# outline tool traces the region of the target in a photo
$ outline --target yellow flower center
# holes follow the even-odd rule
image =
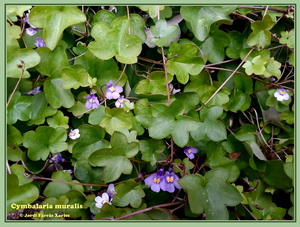
[[[281,90],[280,93],[282,95],[284,95],[286,92],[283,90]]]
[[[155,183],[159,183],[160,181],[160,179],[158,178],[154,178],[153,182]]]
[[[168,176],[166,179],[168,183],[173,182],[173,176]]]
[[[93,99],[89,99],[90,103],[94,103],[94,100]]]
[[[71,131],[71,135],[74,136],[76,134],[75,131]]]
[[[188,149],[188,153],[192,153],[192,149]]]
[[[110,87],[109,90],[113,92],[114,90],[115,92],[115,88],[114,87]]]
[[[123,99],[119,99],[119,102],[123,103],[125,101]]]

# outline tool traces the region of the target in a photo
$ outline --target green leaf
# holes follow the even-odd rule
[[[193,174],[187,175],[182,178],[178,180],[178,182],[188,194],[188,199],[191,210],[193,213],[198,214],[205,212],[207,220],[229,220],[229,213],[226,206],[234,206],[238,204],[243,200],[236,188],[226,182],[229,176],[229,173],[226,169],[220,168],[209,171],[204,176]]]
[[[152,18],[154,18],[158,16],[158,13],[161,13],[159,12],[164,10],[166,6],[158,5],[140,5],[137,7],[144,11],[148,12],[149,16]]]
[[[92,110],[89,115],[88,123],[91,124],[95,124],[99,125],[104,118],[105,116],[105,107],[101,105],[99,105],[98,108]]]
[[[29,131],[24,134],[24,140],[23,144],[27,149],[28,147],[28,156],[31,160],[36,161],[41,159],[45,161],[51,151],[52,154],[53,153],[58,153],[67,149],[67,143],[63,142],[67,139],[67,134],[64,128],[54,128],[46,126],[40,126],[35,130],[37,131]]]
[[[131,129],[133,125],[132,126],[132,122],[133,114],[130,112],[126,112],[121,108],[115,108],[111,109],[107,107],[106,106],[105,113],[105,118],[101,121],[100,126],[106,129],[107,132],[111,135],[116,131],[120,129]]]
[[[18,20],[17,16],[22,17],[24,12],[32,8],[32,6],[30,5],[7,5],[6,8],[6,15],[9,19],[10,20],[14,22]]]
[[[165,114],[165,115],[160,116],[153,121],[149,127],[149,136],[154,139],[162,139],[168,137],[171,133],[173,131],[174,127],[175,120],[173,116],[169,114]]]
[[[23,140],[22,134],[21,134],[19,130],[14,127],[15,126],[8,125],[7,128],[7,159],[11,161],[15,161],[16,162],[21,160],[22,156],[22,151],[19,147],[18,145],[22,144]]]
[[[85,183],[92,184],[104,184],[103,180],[103,169],[98,167],[92,167],[89,163],[87,159],[82,159],[75,162],[74,167],[74,173],[77,179]]]
[[[146,79],[142,80],[140,80],[135,90],[136,94],[161,94],[165,95],[167,94],[166,89],[166,81],[164,72],[160,71],[154,71],[156,72],[151,72],[147,77]],[[174,77],[170,74],[168,74],[168,81],[171,82],[172,82],[173,78]]]
[[[277,23],[273,21],[270,15],[266,14],[262,20],[260,21],[256,21],[251,24],[251,27],[253,31],[249,36],[247,40],[247,45],[252,46],[258,45],[259,49],[263,49],[264,47],[269,45],[271,42],[271,34],[269,30]]]
[[[46,197],[53,197],[58,198],[62,195],[67,193],[71,190],[77,190],[83,192],[84,190],[83,186],[81,185],[70,184],[66,184],[55,182],[54,181],[49,183],[48,184],[43,193]],[[79,183],[78,181],[72,179],[69,172],[68,171],[62,172],[64,171],[57,171],[52,174],[51,179],[54,179],[60,181],[70,182]]]
[[[41,58],[38,53],[34,50],[28,48],[24,49],[21,49],[17,47],[8,46],[7,51],[6,77],[16,78],[20,78],[22,76],[22,78],[29,78],[30,76],[29,72],[26,70],[33,67],[39,64]],[[22,62],[24,62],[24,74],[22,75],[22,70],[23,65]],[[20,64],[22,67],[18,67]]]
[[[173,139],[176,145],[180,146],[178,147],[183,147],[188,143],[189,139],[189,134],[198,129],[200,125],[200,123],[190,117],[185,116],[183,116],[178,119],[178,121],[177,119],[173,127],[173,129],[171,133]]]
[[[64,115],[61,111],[57,111],[56,114],[51,117],[47,118],[47,121],[48,125],[54,128],[56,128],[61,127],[67,129],[69,128],[68,121],[69,121],[69,117],[65,116]]]
[[[31,119],[28,123],[29,127],[31,125],[39,125],[44,123],[46,117],[53,116],[57,111],[57,109],[55,109],[50,106],[48,106],[48,103],[46,99],[44,91],[33,96],[31,106],[30,105],[31,111]]]
[[[181,7],[180,12],[183,18],[187,21],[191,23],[191,27],[193,32],[195,36],[198,40],[203,41],[206,39],[209,34],[211,25],[216,22],[231,23],[231,21],[228,15],[235,10],[236,7],[232,6],[203,6],[205,7],[200,6],[194,7],[196,6],[185,6]]]
[[[247,141],[244,143],[246,150],[247,148],[247,150],[251,155],[253,154],[258,158],[261,160],[265,161],[267,160],[265,156],[261,150],[260,148],[255,141]]]
[[[230,41],[228,35],[224,32],[215,28],[215,31],[204,41],[200,47],[202,51],[205,56],[211,63],[215,63],[223,61],[225,58],[225,50],[224,48],[229,45]]]
[[[39,193],[39,192],[38,188],[34,185],[30,183],[31,184],[26,184],[22,186],[19,186],[19,182],[18,177],[14,174],[9,174],[6,179],[7,181],[7,188],[6,186],[7,191],[6,204],[7,212],[10,212],[15,210],[10,206],[14,203],[20,205],[30,204],[38,199]]]
[[[74,65],[72,66],[67,68],[63,68],[62,71],[62,77],[64,80],[63,88],[66,89],[70,89],[72,88],[77,89],[80,87],[85,87],[94,85],[96,81],[92,81],[92,79],[82,65]]]
[[[39,55],[41,56],[41,60],[39,64],[35,67],[41,74],[45,75],[50,76],[53,78],[60,78],[61,76],[61,72],[62,68],[67,67],[69,66],[68,59],[65,51],[63,47],[62,46],[58,46],[52,51],[46,47],[37,48],[36,50]]]
[[[118,70],[118,66],[116,62],[112,59],[104,60],[102,60],[98,58],[89,51],[87,51],[84,55],[80,57],[75,60],[75,64],[79,64],[83,66],[87,71],[91,77],[96,77],[97,79],[97,84],[100,88],[103,84],[104,85],[110,81],[110,80],[115,81],[113,82],[118,81],[119,78],[122,72]],[[126,73],[125,75],[124,73],[118,84],[120,86],[124,86],[127,79]]]
[[[129,204],[134,208],[139,208],[142,202],[142,198],[145,197],[145,194],[138,183],[131,179],[125,183],[117,185],[115,188],[116,194],[113,199],[113,204],[120,207],[125,207],[129,205]]]
[[[250,61],[251,60],[246,61],[246,63],[241,67],[245,68],[245,71],[247,75],[251,75],[254,74],[259,75],[263,75],[266,69],[265,64],[266,66],[267,60],[268,59],[264,59],[261,55],[259,55],[255,57]]]
[[[166,149],[166,146],[163,140],[159,140],[152,139],[148,140],[141,140],[140,143],[140,150],[142,154],[142,160],[149,162],[152,166],[156,164],[156,162],[162,158],[160,154]]]
[[[122,63],[128,64],[132,64],[137,62],[137,57],[140,53],[142,49],[142,40],[136,35],[129,34],[129,30],[130,23],[126,15],[125,17],[120,17],[114,20],[111,26],[109,26],[105,23],[101,22],[95,23],[90,34],[96,39],[88,45],[88,49],[97,57],[103,60],[107,60],[115,56],[118,61]]]
[[[116,19],[116,15],[114,13],[107,10],[100,10],[94,15],[93,16],[93,21],[92,25],[97,22],[103,22],[107,24],[107,25],[111,25],[112,22]]]
[[[189,74],[193,75],[197,75],[201,72],[204,67],[204,63],[202,58],[197,54],[198,52],[198,47],[192,43],[188,43],[181,45],[175,42],[171,42],[170,48],[169,49],[167,67],[167,71],[173,75],[175,74],[177,79],[180,83],[185,84],[188,82],[189,78]]]
[[[266,162],[266,166],[265,171],[263,175],[263,180],[268,184],[276,188],[283,189],[291,189],[293,186],[291,178],[287,176],[284,170],[284,165],[285,163],[281,160],[270,160]]]
[[[250,107],[251,103],[251,99],[249,95],[242,92],[238,90],[234,90],[231,94],[229,98],[229,102],[227,103],[228,107],[228,111],[229,109],[231,112],[244,111],[248,109]]]
[[[228,158],[225,156],[225,152],[223,151],[222,146],[220,143],[213,142],[209,142],[206,147],[207,153],[207,161],[206,161],[210,168],[224,167],[227,165],[235,163],[233,162],[235,161]]]
[[[226,55],[230,58],[237,58],[240,56],[240,52],[244,47],[245,43],[244,45],[245,39],[245,35],[240,33],[237,31],[229,31],[227,34],[230,40],[229,46],[226,49]]]
[[[90,154],[99,149],[108,147],[108,142],[104,141],[103,139],[105,135],[105,133],[104,129],[99,126],[93,125],[95,126],[83,124],[79,126],[80,137],[77,139],[75,144],[72,149],[73,157],[77,159],[78,160],[89,159],[87,158],[91,155]]]
[[[111,139],[111,144],[112,148],[102,149],[96,151],[90,155],[89,159],[89,163],[93,166],[103,167],[103,179],[106,183],[111,182],[116,180],[120,177],[122,173],[125,174],[130,174],[133,168],[131,162],[127,159],[134,157],[138,153],[139,149],[139,142],[128,142],[128,140],[124,134],[120,132],[113,132]]]
[[[21,93],[18,91],[16,91],[7,108],[7,124],[11,125],[17,122],[17,120],[24,121],[28,121],[31,117],[31,111],[30,106],[32,101],[32,97],[28,96],[21,96]]]
[[[272,57],[273,58],[268,59],[266,66],[266,69],[264,73],[263,74],[264,77],[267,78],[273,76],[277,77],[277,79],[280,79],[281,75],[281,70],[280,72],[281,64],[281,63],[277,61]]]
[[[52,50],[54,49],[61,38],[64,30],[69,26],[85,22],[86,18],[85,14],[75,6],[35,6],[31,11],[29,16],[29,20],[31,24],[39,28],[43,28],[43,38],[45,42],[47,47]]]
[[[158,21],[155,26],[151,26],[151,28],[150,29],[154,37],[150,41],[150,43],[154,44],[160,47],[166,46],[168,42],[177,36],[179,29],[179,27],[175,25],[171,25],[169,26],[166,21],[162,19]]]
[[[44,83],[44,90],[46,97],[46,98],[50,105],[54,108],[59,108],[62,106],[66,108],[70,108],[71,107],[75,104],[75,100],[73,95],[69,89],[64,89],[63,87],[64,83],[64,79],[60,78],[56,79],[52,79],[48,80]]]
[[[144,30],[145,28],[145,21],[140,15],[136,14],[130,14],[130,34],[137,35],[142,41],[143,42],[145,41],[147,37]]]
[[[295,48],[295,32],[293,28],[292,30],[288,31],[281,31],[281,37],[279,41],[279,43],[284,44],[288,44],[286,45],[290,48]]]
[[[219,141],[225,140],[227,137],[226,128],[223,122],[222,122],[216,119],[222,115],[223,111],[222,107],[217,106],[213,106],[209,108],[205,107],[201,110],[200,117],[203,121],[202,123],[201,121],[199,128],[191,133],[191,135],[195,141],[204,139],[208,139],[216,142]]]
[[[239,140],[240,141],[247,141],[251,142],[251,141],[255,142],[256,140],[255,131],[257,130],[257,126],[252,124],[244,124],[240,127],[242,128],[235,134],[235,138]]]
[[[14,174],[18,177],[19,182],[19,186],[21,186],[32,182],[34,180],[30,178],[28,178],[24,176],[25,170],[23,166],[18,164],[14,164],[9,168],[11,169],[11,173]]]

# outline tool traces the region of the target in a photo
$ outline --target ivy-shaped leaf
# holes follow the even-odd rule
[[[22,69],[17,65],[22,65],[22,61],[24,64],[25,69],[24,74],[21,78],[29,78],[30,76],[29,72],[26,69],[31,68],[39,64],[39,63],[41,59],[37,52],[33,50],[28,48],[24,49],[15,48],[11,47],[8,47],[7,54],[7,60],[6,71],[7,77],[18,78],[22,75]]]
[[[85,14],[75,6],[35,6],[31,11],[29,16],[29,20],[32,25],[39,28],[43,28],[43,38],[47,46],[50,50],[54,49],[61,38],[64,30],[69,26],[85,22],[86,18]]]
[[[137,57],[140,53],[142,49],[142,40],[136,35],[129,34],[130,23],[127,17],[119,17],[113,21],[111,26],[109,26],[105,23],[101,22],[95,23],[90,34],[96,39],[88,45],[88,49],[97,57],[103,60],[107,60],[115,56],[118,61],[122,63],[128,64],[132,64],[137,62]]]
[[[228,46],[230,42],[229,35],[228,37],[227,33],[217,29],[217,27],[213,27],[210,36],[204,41],[200,47],[203,53],[207,58],[210,62],[215,63],[223,61],[225,58],[225,50],[224,48]]]
[[[8,125],[7,128],[7,159],[11,161],[15,161],[16,162],[21,160],[22,158],[22,151],[19,147],[20,143],[21,145],[23,141],[23,139],[22,135],[19,130],[14,127],[15,126]]]
[[[247,75],[253,75],[251,74],[259,75],[263,75],[266,69],[265,64],[267,63],[267,59],[265,59],[260,55],[259,55],[255,57],[250,61],[251,60],[246,61],[246,63],[241,67],[245,68],[245,71]]]
[[[28,178],[24,176],[25,170],[23,166],[18,164],[14,164],[9,168],[11,169],[11,173],[14,174],[18,177],[19,182],[19,186],[21,186],[32,182],[34,180],[30,178]]]
[[[51,78],[60,78],[61,76],[61,72],[62,68],[67,67],[69,66],[68,59],[65,51],[63,47],[59,45],[55,49],[51,51],[49,48],[45,47],[41,47],[36,49],[37,53],[41,56],[41,60],[39,64],[35,67],[40,73],[44,75],[51,76]]]
[[[142,160],[149,162],[150,162],[151,165],[155,165],[157,161],[161,159],[161,155],[160,155],[166,148],[166,147],[165,143],[161,140],[149,139],[151,140],[141,140],[140,143],[140,150],[142,154]]]
[[[33,184],[27,184],[20,186],[19,183],[18,177],[14,174],[9,174],[6,179],[7,185],[7,196],[6,207],[8,212],[14,211],[14,210],[11,206],[13,203],[21,205],[22,204],[30,204],[38,199],[39,193],[39,191],[37,187]]]
[[[167,94],[166,89],[166,81],[164,72],[160,71],[154,71],[149,74],[146,79],[140,81],[137,86],[135,90],[136,94],[161,94],[165,95]],[[173,76],[170,74],[168,74],[168,80],[170,83],[173,79]]]
[[[107,141],[103,140],[105,133],[104,129],[99,126],[93,125],[95,126],[83,124],[79,127],[78,127],[81,136],[76,141],[72,149],[73,157],[77,159],[78,160],[88,159],[89,155],[95,151],[102,148],[107,148],[109,145]]]
[[[52,181],[54,182],[50,182],[46,187],[43,193],[45,196],[49,197],[53,197],[58,198],[62,195],[66,194],[67,193],[71,190],[77,190],[83,192],[84,190],[83,186],[81,185],[69,184],[65,184],[56,182]],[[55,179],[56,180],[69,182],[80,183],[77,181],[72,179],[69,172],[67,171],[57,171],[52,174],[51,179]]]
[[[110,80],[115,81],[119,79],[122,72],[123,71],[119,71],[117,63],[112,59],[104,60],[102,60],[98,58],[89,51],[87,51],[84,55],[80,57],[75,60],[75,64],[79,64],[83,66],[84,66],[85,71],[86,69],[87,71],[91,77],[96,77],[97,79],[97,84],[100,88],[103,84],[104,85],[110,81]],[[127,79],[127,77],[125,73],[124,73],[118,84],[118,86],[124,86]]]
[[[193,174],[184,176],[184,177],[178,180],[178,182],[187,193],[188,195],[188,199],[191,210],[194,214],[200,214],[205,212],[207,220],[229,220],[229,213],[226,206],[234,206],[238,204],[243,200],[240,194],[235,187],[226,182],[229,176],[228,170],[222,168],[218,168],[210,171],[206,173],[204,177],[200,175]]]
[[[279,41],[282,44],[288,44],[286,45],[290,48],[294,48],[295,46],[295,32],[293,28],[291,31],[282,31],[281,33],[281,37]]]
[[[106,106],[105,113],[105,118],[101,121],[100,126],[106,129],[107,132],[111,135],[116,131],[120,129],[130,129],[134,126],[132,124],[133,114],[130,112],[126,112],[121,108],[115,108],[111,109],[107,107]]]
[[[41,160],[39,159],[46,160],[50,152],[53,153],[58,153],[67,149],[67,143],[63,141],[65,141],[67,137],[67,134],[64,128],[54,128],[46,126],[40,126],[35,130],[37,131],[29,131],[24,134],[24,140],[23,144],[27,149],[28,147],[28,156],[31,160],[36,161]]]
[[[202,58],[197,54],[199,50],[197,46],[191,43],[186,43],[182,45],[172,41],[169,49],[167,67],[167,71],[173,75],[175,74],[177,79],[180,83],[185,84],[188,82],[189,78],[189,74],[193,75],[197,75],[201,72],[204,67],[204,63]]]
[[[9,19],[10,20],[14,22],[18,20],[17,16],[22,17],[24,12],[25,11],[26,11],[32,8],[32,6],[30,5],[7,5],[6,8],[6,15]]]
[[[134,208],[139,208],[142,202],[142,198],[145,197],[145,194],[138,183],[131,179],[125,183],[124,184],[120,184],[115,187],[116,194],[113,199],[113,204],[120,207],[125,207],[129,205],[129,204]]]
[[[28,123],[28,125],[39,125],[44,123],[45,122],[45,118],[54,115],[57,111],[57,109],[55,109],[48,105],[48,103],[46,99],[44,91],[33,96],[31,106],[31,119]]]
[[[84,68],[83,66],[79,65],[73,65],[73,66],[65,68],[62,69],[62,75],[61,75],[64,80],[63,88],[66,89],[70,89],[72,88],[77,89],[80,87],[86,87],[90,86],[91,87],[96,84],[97,79],[95,78],[92,79],[88,73]]]
[[[93,166],[103,167],[103,179],[106,183],[111,182],[116,180],[120,177],[122,173],[125,174],[130,174],[133,168],[131,162],[127,159],[134,157],[138,153],[139,149],[139,142],[129,142],[124,134],[120,132],[114,132],[112,135],[110,143],[111,143],[112,148],[101,149],[91,154],[89,158],[89,163]]]
[[[195,36],[198,40],[203,41],[206,39],[209,34],[211,25],[216,22],[222,22],[231,23],[231,20],[228,15],[235,10],[236,7],[232,6],[203,6],[205,7],[199,6],[185,6],[181,7],[180,12],[182,16],[186,21],[190,22],[192,30]]]
[[[253,31],[249,36],[247,40],[247,45],[252,46],[258,45],[259,49],[263,49],[263,48],[271,43],[271,35],[270,31],[272,27],[277,23],[275,22],[274,22],[269,14],[266,14],[261,21],[256,21],[251,24],[251,28]]]
[[[69,128],[68,121],[69,121],[69,117],[65,116],[64,115],[61,111],[57,111],[56,114],[51,117],[47,118],[47,121],[48,125],[54,128],[56,128],[61,127],[67,129]]]
[[[63,87],[64,83],[64,79],[60,78],[56,78],[58,79],[53,79],[47,80],[44,84],[44,90],[46,97],[46,98],[50,105],[54,108],[59,108],[62,106],[66,108],[69,108],[73,106],[75,102],[74,96],[73,95],[69,89],[64,89]]]
[[[153,18],[157,17],[159,12],[164,10],[166,6],[160,5],[140,5],[137,7],[146,12],[148,12],[149,16],[152,18]]]
[[[191,135],[196,141],[204,139],[209,140],[216,141],[221,141],[226,139],[227,137],[226,128],[224,124],[219,120],[217,119],[222,115],[223,111],[223,108],[218,106],[213,106],[209,108],[205,107],[201,110],[200,117],[203,121],[204,122],[200,122],[200,125],[197,130],[191,132]]]
[[[162,19],[158,21],[155,26],[151,26],[151,28],[150,29],[154,37],[150,40],[150,43],[153,44],[158,45],[156,46],[162,47],[168,44],[169,40],[171,40],[177,36],[179,29],[179,27],[175,25],[168,25],[166,21]]]
[[[32,97],[28,96],[21,96],[21,93],[18,91],[16,91],[8,106],[7,111],[7,122],[10,126],[18,121],[16,120],[27,121],[31,118],[31,110],[30,108],[32,100]]]
[[[83,160],[78,160],[74,165],[74,173],[77,179],[85,183],[92,184],[104,184],[103,180],[103,168],[99,167],[92,167],[89,163],[87,159],[81,159]]]

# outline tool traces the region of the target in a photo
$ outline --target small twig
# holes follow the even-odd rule
[[[195,110],[195,111],[199,111],[211,101],[215,96],[226,84],[233,76],[243,64],[245,61],[255,48],[253,46],[241,62],[237,67],[230,75],[221,85],[214,93],[202,106]]]
[[[126,63],[122,71],[122,72],[119,77],[115,84],[116,86],[120,81],[125,72],[127,65]]]
[[[233,72],[234,70],[223,68],[215,67],[211,67],[205,66],[205,69],[216,70],[225,71],[229,72]],[[235,72],[238,74],[243,74],[245,73],[239,72]]]
[[[126,6],[127,12],[128,21],[130,22],[130,15],[129,6],[128,5]],[[131,33],[130,24],[129,22],[128,30],[128,34],[130,34]]]
[[[167,98],[168,105],[169,107],[171,103],[170,94],[169,86],[167,85],[169,85],[168,76],[167,69],[166,64],[167,66],[167,61],[165,55],[164,56],[164,51],[163,47],[161,47],[161,51],[163,60],[164,70],[166,84]]]
[[[239,6],[236,8],[241,9],[255,9],[264,10],[268,7],[253,6]],[[288,10],[285,10],[273,8],[268,8],[268,10],[279,12],[284,13],[294,12],[294,9],[293,8]]]
[[[161,65],[162,65],[164,64],[159,61],[157,61],[150,59],[144,57],[138,56],[138,59],[151,63]]]
[[[209,67],[217,65],[225,64],[226,63],[235,61],[239,59],[240,58],[234,58],[236,59],[231,59],[216,63],[208,64],[207,63],[206,67]]]
[[[80,57],[84,55],[85,55],[86,52],[85,52],[81,54],[72,58],[68,59],[68,61],[70,61],[75,60],[75,59]]]
[[[252,23],[256,21],[254,20],[253,19],[248,17],[245,15],[234,12],[233,12],[230,14],[237,16],[248,20]]]
[[[254,220],[258,220],[257,219],[251,212],[243,203],[242,205],[246,210],[254,219]]]
[[[24,74],[25,72],[25,63],[22,59],[21,61],[21,65],[16,66],[19,67],[19,66],[23,67],[21,69],[21,76],[20,76],[16,85],[9,98],[7,102],[6,107],[7,108],[11,101],[13,96],[15,93]]]

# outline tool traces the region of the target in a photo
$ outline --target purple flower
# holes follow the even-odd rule
[[[26,28],[26,33],[30,36],[32,36],[36,34],[38,30],[38,28],[34,28],[30,27],[32,28]]]
[[[52,162],[56,163],[60,162],[64,162],[65,161],[64,157],[63,159],[60,153],[56,153],[58,154],[53,154],[51,160]]]
[[[100,104],[98,98],[93,94],[95,93],[92,93],[88,96],[84,97],[85,99],[89,99],[86,102],[85,107],[88,109],[94,109],[98,108]]]
[[[196,154],[198,151],[198,149],[193,147],[186,146],[184,149],[184,153],[186,154],[189,159],[194,159],[195,156],[193,155]]]
[[[280,88],[274,93],[274,97],[279,101],[281,101],[288,100],[290,97],[288,93],[287,93],[285,89]]]
[[[34,37],[36,41],[34,44],[37,45],[35,46],[39,48],[40,47],[46,47],[46,44],[45,44],[43,39],[40,37]]]
[[[155,192],[159,192],[161,188],[161,181],[163,180],[164,174],[164,170],[161,168],[158,172],[153,174],[145,179],[145,184],[151,186],[151,190]]]
[[[115,101],[115,106],[119,108],[119,107],[123,108],[124,106],[124,102],[131,102],[127,99],[123,97],[125,96],[121,96],[121,98],[120,96],[116,102]]]
[[[28,92],[24,92],[23,94],[30,95],[34,95],[39,93],[43,91],[41,91],[41,86],[39,86],[37,87],[32,90]]]
[[[109,184],[107,191],[107,193],[111,199],[112,201],[112,197],[113,198],[115,194],[117,194],[114,188],[114,184]]]
[[[120,97],[120,93],[123,92],[123,88],[120,86],[113,86],[113,81],[111,80],[110,79],[109,83],[106,84],[106,93],[105,97],[110,100],[113,99],[118,99]]]
[[[74,140],[80,137],[79,129],[76,129],[72,130],[72,128],[68,135],[70,139],[71,138],[73,140]]]
[[[177,189],[181,189],[180,185],[177,182],[178,179],[179,181],[179,177],[175,174],[171,168],[167,171],[162,179],[161,184],[160,186],[163,191],[168,191],[166,192],[173,193],[175,190],[175,186]]]
[[[111,201],[108,194],[107,193],[103,193],[102,196],[101,198],[101,196],[97,196],[95,199],[96,204],[95,205],[96,207],[101,209],[104,204],[107,203],[111,205]]]

